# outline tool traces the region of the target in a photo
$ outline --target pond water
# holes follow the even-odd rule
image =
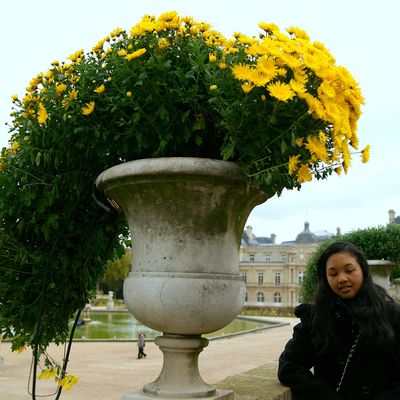
[[[139,331],[143,332],[147,339],[153,339],[162,334],[142,325],[127,312],[90,312],[91,321],[76,327],[74,339],[107,339],[111,340],[136,339]],[[228,335],[228,334],[251,330],[268,326],[265,322],[252,321],[240,319],[236,319],[222,329],[209,334],[203,335],[207,338]]]

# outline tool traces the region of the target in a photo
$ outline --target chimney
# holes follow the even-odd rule
[[[246,234],[249,240],[253,240],[254,238],[253,230],[252,226],[248,225],[247,227],[246,225]]]
[[[392,209],[391,208],[388,212],[389,216],[389,224],[393,224],[395,220],[395,211]]]
[[[271,238],[272,245],[273,244],[277,243],[276,242],[276,234],[272,233],[270,238]]]

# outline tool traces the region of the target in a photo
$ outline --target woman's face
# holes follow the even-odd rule
[[[351,299],[355,297],[362,285],[364,277],[361,267],[356,258],[346,252],[339,252],[329,257],[326,264],[326,272],[328,284],[334,293],[343,299]]]

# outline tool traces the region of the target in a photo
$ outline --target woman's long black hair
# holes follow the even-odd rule
[[[359,326],[360,332],[360,343],[374,349],[379,350],[390,348],[390,344],[394,342],[395,338],[394,332],[388,318],[385,302],[390,298],[386,293],[384,289],[378,286],[373,282],[366,257],[358,247],[348,242],[335,242],[326,248],[317,261],[317,266],[318,286],[314,298],[315,304],[312,321],[312,325],[315,336],[315,343],[317,350],[321,353],[328,349],[330,345],[335,343],[337,339],[337,335],[334,331],[334,323],[336,303],[342,300],[334,294],[329,285],[326,272],[326,265],[329,257],[337,253],[344,252],[349,254],[355,258],[361,267],[363,274],[363,282],[359,291],[356,296],[357,306],[353,313]]]

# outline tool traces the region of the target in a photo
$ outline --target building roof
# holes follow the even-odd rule
[[[310,231],[309,226],[310,226],[309,222],[306,221],[304,224],[304,230],[300,233],[298,234],[296,238],[295,243],[300,244],[308,244],[317,243],[320,241],[317,235]]]
[[[295,240],[282,242],[281,245],[307,244],[311,244],[318,243],[324,240],[328,239],[333,236],[333,235],[325,230],[323,231],[314,232],[314,233],[310,231],[310,224],[306,221],[304,224],[304,230],[298,234]],[[265,246],[271,244],[275,244],[275,235],[271,235],[271,237],[258,237],[254,235],[251,226],[247,226],[245,231],[243,233],[241,243],[242,247],[250,247]]]
[[[264,246],[268,244],[272,244],[273,243],[270,237],[255,237],[257,236],[249,237],[249,236],[246,231],[242,234],[241,245],[247,247],[260,246]]]

